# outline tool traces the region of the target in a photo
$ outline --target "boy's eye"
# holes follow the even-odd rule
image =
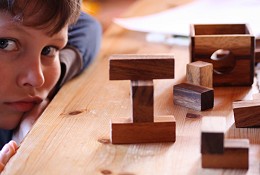
[[[0,49],[6,50],[7,51],[11,51],[18,50],[18,47],[15,41],[8,39],[0,39]]]
[[[52,46],[47,46],[45,47],[44,47],[41,53],[42,55],[52,57],[56,55],[58,51],[58,49]]]

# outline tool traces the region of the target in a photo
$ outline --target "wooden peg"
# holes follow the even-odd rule
[[[213,65],[210,63],[202,61],[194,61],[196,62],[189,63],[186,68],[187,70],[186,76],[187,78],[187,82],[191,84],[203,86],[211,88],[213,87]]]
[[[174,78],[174,57],[171,55],[147,55],[127,54],[123,54],[121,55],[114,55],[110,56],[109,60],[110,66],[109,72],[110,80],[143,80],[164,79],[170,79]]]
[[[111,120],[111,142],[114,144],[126,144],[145,143],[166,142],[175,142],[176,136],[176,124],[174,116],[163,116],[161,117],[157,117],[155,118],[155,122],[147,123],[149,122],[137,123],[133,123],[129,120],[127,120],[123,118],[118,118],[114,120]]]
[[[201,153],[203,154],[207,153],[208,154],[217,154],[224,153],[224,135],[226,128],[226,119],[223,117],[204,117],[202,118],[201,137]]]
[[[174,104],[182,106],[196,110],[200,110],[202,111],[208,109],[213,108],[214,104],[214,92],[212,88],[209,88],[201,86],[194,85],[186,83],[180,83],[182,84],[175,85],[174,88]]]
[[[154,92],[153,81],[131,81],[131,86],[132,106],[132,111],[133,115],[132,116],[132,120],[134,123],[143,122],[153,122],[154,120],[154,95],[153,97]]]
[[[260,100],[248,100],[246,101],[239,101],[233,102],[233,108],[235,123],[236,127],[240,128],[245,127],[259,127],[260,125]]]
[[[249,165],[249,140],[247,139],[226,139],[224,142],[224,153],[222,154],[202,154],[202,168],[224,168],[243,169],[248,169]]]

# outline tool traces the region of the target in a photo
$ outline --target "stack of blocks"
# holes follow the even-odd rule
[[[214,92],[212,88],[212,84],[213,80],[212,81],[213,67],[211,63],[210,63],[199,61],[198,61],[188,64],[187,65],[187,73],[186,75],[187,79],[187,83],[182,83],[174,86],[174,104],[182,106],[196,110],[201,111],[213,108],[214,104]]]
[[[202,168],[229,168],[244,169],[248,169],[249,163],[249,143],[248,139],[225,139],[224,135],[226,127],[226,121],[224,117],[205,117],[202,118],[201,141],[202,164]]]
[[[131,91],[132,113],[132,119],[118,118],[112,121],[111,122],[111,142],[114,144],[127,144],[142,143],[165,142],[175,142],[176,134],[176,124],[174,116],[166,116],[154,117],[154,90],[153,79],[170,79],[174,78],[174,60],[173,56],[163,55],[147,55],[125,54],[123,55],[112,55],[109,59],[109,75],[110,80],[131,80]]]

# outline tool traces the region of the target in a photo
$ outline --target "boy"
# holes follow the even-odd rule
[[[81,0],[61,0],[57,1],[49,0],[0,0],[0,150],[0,173],[7,162],[18,148],[17,143],[19,144],[30,129],[35,121],[61,86],[67,81],[78,74],[87,67],[96,54],[99,48],[101,36],[101,27],[95,20],[80,11]]]

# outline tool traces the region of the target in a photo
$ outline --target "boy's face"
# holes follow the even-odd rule
[[[46,99],[49,93],[54,87],[58,80],[60,75],[59,50],[63,48],[67,42],[67,26],[63,28],[60,32],[51,36],[46,35],[45,31],[28,27],[16,22],[14,22],[8,14],[0,12],[0,128],[5,129],[13,129],[18,125],[24,113],[29,112],[33,107],[44,99]]]

